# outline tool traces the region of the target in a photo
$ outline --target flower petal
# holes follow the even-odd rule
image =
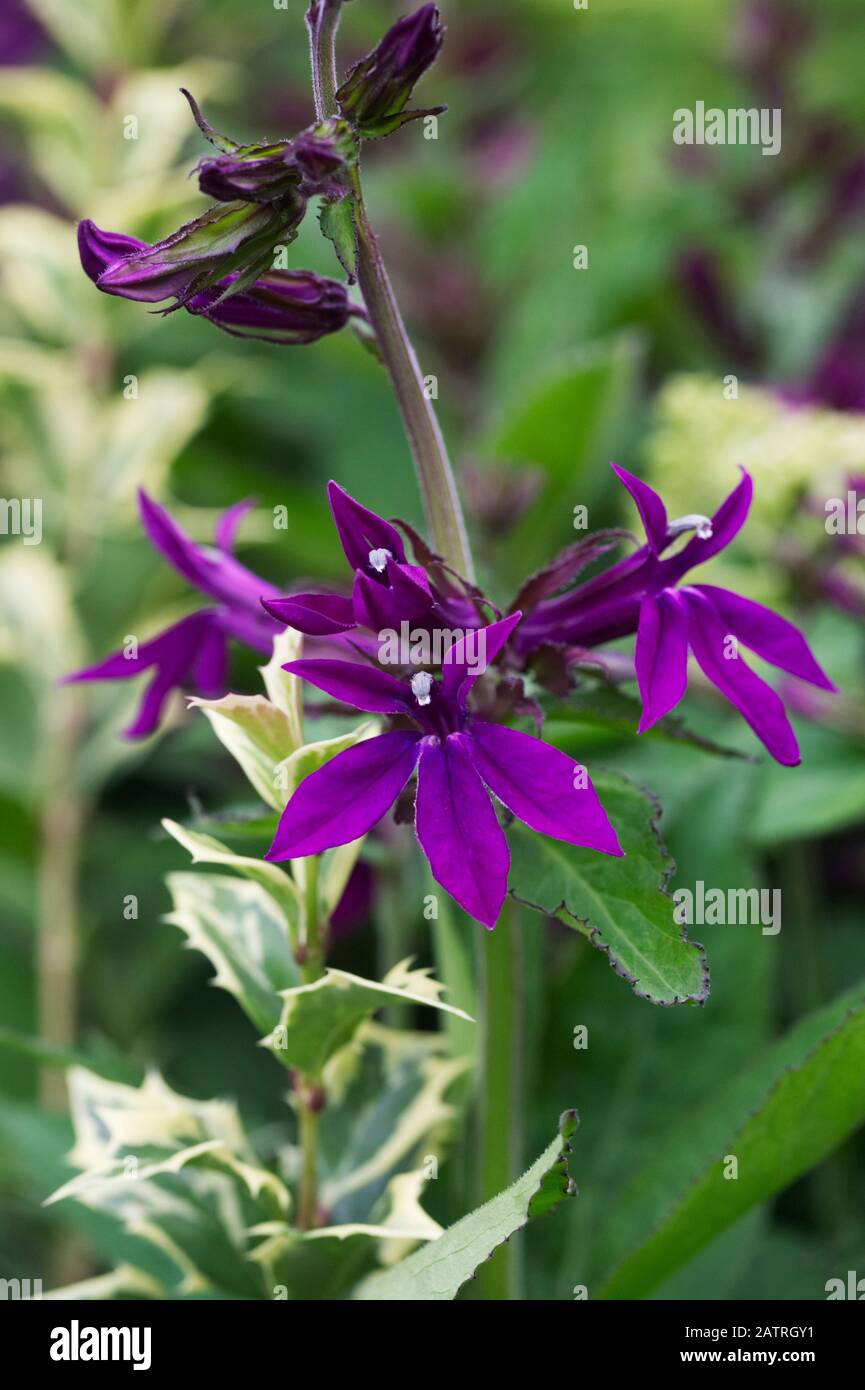
[[[836,688],[819,666],[802,634],[796,626],[767,607],[720,587],[702,584],[690,586],[709,599],[726,630],[761,657],[782,670],[821,688],[832,691]]]
[[[369,572],[369,554],[371,550],[386,549],[400,563],[405,561],[404,547],[400,534],[391,524],[359,503],[335,482],[331,481],[328,485],[329,501],[342,546],[347,559],[352,568]]]
[[[362,570],[357,572],[353,589],[354,614],[358,624],[376,633],[386,630],[398,630],[403,621],[411,623],[427,617],[434,602],[427,577],[419,567],[388,561],[386,568],[386,582],[372,578]]]
[[[297,593],[263,601],[264,608],[274,619],[310,636],[329,636],[349,631],[356,626],[353,607],[351,599],[341,595],[318,593]]]
[[[793,766],[801,761],[797,741],[782,701],[775,691],[749,668],[742,657],[725,657],[729,634],[709,599],[692,587],[680,591],[685,598],[689,616],[689,641],[694,654],[705,675],[737,709],[773,757],[782,765]]]
[[[404,731],[393,731],[362,742],[344,751],[306,778],[296,790],[282,815],[273,843],[264,857],[271,862],[304,857],[359,839],[369,831],[388,810],[412,774],[418,759],[421,734]]]
[[[379,669],[365,664],[335,659],[302,659],[285,664],[283,669],[311,683],[337,700],[367,712],[390,714],[413,714],[409,683]]]
[[[696,565],[701,564],[727,547],[738,533],[747,519],[753,495],[753,483],[749,474],[742,468],[742,478],[711,518],[712,536],[705,539],[695,535],[681,551],[663,563],[674,568],[677,575],[681,576]]]
[[[660,553],[666,543],[668,527],[668,518],[665,506],[659,495],[646,483],[619,465],[612,463],[611,467],[620,481],[630,494],[638,509],[650,548],[656,554]]]
[[[655,596],[648,596],[641,605],[635,655],[635,666],[643,707],[638,733],[644,732],[677,705],[687,689],[687,662],[688,658],[687,613],[677,591],[666,590]]]
[[[473,684],[496,657],[521,619],[522,613],[517,611],[485,627],[472,630],[450,646],[444,654],[442,666],[444,694],[454,696],[458,694],[463,705]]]
[[[506,895],[510,858],[507,842],[492,805],[471,758],[466,734],[454,733],[443,742],[436,738],[423,739],[418,772],[416,812],[416,834],[437,882],[471,915],[492,930]]]
[[[623,854],[616,834],[584,769],[563,752],[527,734],[483,721],[472,721],[469,732],[472,759],[487,786],[513,814],[535,831],[571,843],[618,856]],[[577,770],[585,775],[575,778]]]
[[[229,554],[233,553],[234,543],[237,530],[245,515],[256,506],[255,500],[251,498],[246,498],[232,505],[219,517],[216,528],[215,537],[216,544],[219,549]]]

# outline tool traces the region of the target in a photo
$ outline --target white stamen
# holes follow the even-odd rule
[[[433,678],[428,672],[418,672],[411,677],[411,688],[419,706],[426,706],[430,704],[430,694],[433,683]]]
[[[674,536],[691,530],[695,530],[698,538],[703,540],[710,539],[713,534],[713,528],[711,520],[702,514],[688,514],[670,522],[668,528],[668,533]]]
[[[370,550],[368,559],[371,566],[377,573],[383,573],[386,569],[388,560],[393,558],[392,554],[387,548],[381,548]]]

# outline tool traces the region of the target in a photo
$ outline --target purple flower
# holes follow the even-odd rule
[[[444,33],[437,5],[426,4],[412,14],[404,17],[391,27],[371,53],[352,67],[336,94],[341,114],[354,125],[364,138],[376,138],[389,134],[407,121],[426,115],[439,114],[447,108],[441,107],[424,110],[405,110],[415,84],[436,59],[443,41]],[[310,23],[315,23],[316,8],[313,4]]]
[[[398,629],[403,621],[425,628],[437,622],[444,627],[479,627],[475,606],[453,593],[444,593],[434,588],[424,568],[408,562],[402,537],[396,527],[358,502],[332,480],[328,485],[329,502],[345,556],[355,575],[351,597],[318,593],[299,593],[264,601],[267,611],[277,620],[311,636],[327,636],[346,633],[359,627],[378,633],[386,629]]]
[[[233,541],[238,524],[252,503],[244,501],[225,511],[216,528],[216,550],[200,547],[178,527],[166,511],[141,491],[139,495],[141,519],[150,542],[191,585],[215,601],[217,606],[192,613],[152,639],[131,649],[114,653],[102,662],[65,677],[66,682],[127,679],[153,669],[154,675],[132,724],[123,732],[126,738],[142,738],[153,732],[160,720],[166,699],[174,689],[183,688],[210,699],[225,693],[229,638],[269,655],[278,627],[261,611],[260,596],[277,592],[233,558]]]
[[[341,330],[353,315],[363,316],[363,311],[352,304],[344,284],[304,270],[294,271],[266,270],[249,288],[226,295],[240,277],[239,271],[229,274],[209,287],[194,293],[183,292],[180,281],[158,280],[150,264],[141,279],[142,253],[156,250],[135,238],[103,230],[87,219],[78,226],[79,253],[84,270],[100,289],[129,298],[160,299],[177,292],[187,312],[204,317],[229,334],[289,345],[309,343],[329,333]]]
[[[394,717],[402,726],[351,747],[304,780],[288,803],[266,859],[278,861],[315,854],[362,837],[383,817],[417,769],[416,834],[437,882],[471,915],[492,929],[507,892],[509,849],[488,793],[497,797],[512,814],[541,834],[620,857],[618,838],[584,770],[564,753],[527,734],[477,718],[468,705],[472,686],[509,638],[521,615],[517,612],[481,630],[483,661],[468,663],[466,638],[458,641],[446,652],[440,682],[425,671],[403,679],[380,669],[336,660],[300,660],[284,667],[335,698],[358,709]]]
[[[635,666],[644,709],[639,731],[644,732],[676,706],[686,691],[689,648],[705,675],[741,714],[773,756],[784,765],[796,765],[800,760],[798,744],[778,694],[748,667],[738,650],[740,644],[780,669],[825,690],[835,690],[795,626],[761,605],[715,585],[678,585],[688,571],[725,549],[746,522],[754,486],[744,469],[742,479],[712,518],[692,515],[670,522],[662,500],[652,488],[619,466],[612,467],[638,507],[648,543],[605,572],[565,594],[540,603],[516,633],[515,647],[527,658],[535,648],[557,643],[590,648],[637,631]],[[677,537],[690,531],[697,532],[680,551],[664,556]]]

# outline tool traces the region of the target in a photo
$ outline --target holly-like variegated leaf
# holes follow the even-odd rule
[[[561,1118],[557,1135],[539,1158],[516,1182],[384,1274],[367,1279],[356,1291],[355,1297],[366,1301],[446,1301],[454,1299],[461,1288],[504,1241],[508,1240],[532,1218],[553,1210],[576,1190],[568,1170],[570,1142],[578,1123],[575,1111],[566,1111]]]
[[[276,769],[297,748],[292,722],[284,711],[261,695],[251,696],[230,694],[219,700],[190,699],[190,704],[203,710],[218,738],[239,764],[260,797],[277,811],[281,811],[285,803]]]
[[[300,678],[283,669],[285,665],[300,658],[303,650],[303,635],[289,626],[275,636],[271,657],[267,664],[259,668],[270,703],[284,714],[288,722],[293,747],[299,747],[303,744],[304,732],[302,684]]]
[[[143,1270],[125,1263],[110,1272],[42,1293],[42,1299],[48,1301],[107,1301],[115,1299],[162,1299],[166,1297],[167,1291],[161,1283]]]
[[[609,1210],[597,1235],[613,1262],[594,1297],[617,1299],[645,1298],[744,1213],[775,1195],[816,1165],[865,1120],[865,988],[862,984],[809,1016],[711,1096],[702,1110],[691,1114]]]
[[[398,1003],[429,1006],[472,1022],[464,1011],[441,1000],[442,986],[432,978],[429,968],[409,969],[410,962],[404,961],[395,966],[381,982],[371,981],[338,969],[329,968],[319,980],[282,991],[283,1007],[278,1026],[261,1041],[288,1067],[297,1068],[308,1076],[319,1077],[330,1058],[351,1039],[358,1025],[381,1008]]]
[[[193,863],[206,863],[231,868],[258,885],[272,898],[276,906],[286,919],[286,927],[292,940],[298,940],[302,906],[296,885],[288,874],[277,866],[262,860],[234,853],[212,836],[188,829],[169,819],[162,819],[163,828],[191,855]]]
[[[508,830],[512,858],[509,885],[515,898],[580,930],[593,945],[606,952],[614,970],[628,980],[637,995],[656,1004],[704,1003],[709,991],[708,965],[702,946],[688,940],[685,931],[674,921],[674,901],[665,888],[674,867],[657,832],[659,808],[648,795],[621,775],[607,772],[593,774],[593,784],[617,832],[626,857],[616,858],[541,836],[516,822]]]
[[[175,1266],[177,1292],[265,1297],[260,1272],[248,1258],[248,1228],[265,1221],[285,1219],[291,1198],[279,1175],[261,1166],[246,1136],[235,1105],[222,1101],[196,1101],[172,1091],[157,1073],[150,1073],[140,1087],[110,1082],[80,1067],[69,1073],[69,1091],[76,1141],[69,1162],[84,1170],[48,1200],[73,1199],[120,1222],[129,1233],[150,1242]]]
[[[286,922],[273,900],[258,884],[212,874],[172,873],[166,880],[173,902],[173,911],[165,918],[185,932],[190,946],[202,952],[216,969],[214,984],[232,993],[260,1033],[277,1025],[281,1011],[280,991],[299,983],[300,973],[290,947]]]

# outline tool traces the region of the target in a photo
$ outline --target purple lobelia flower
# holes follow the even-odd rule
[[[183,297],[180,281],[156,281],[150,265],[139,284],[142,253],[157,249],[134,238],[100,229],[88,219],[78,226],[79,253],[84,270],[101,290],[128,298],[158,300],[180,292],[183,307],[234,336],[250,337],[285,345],[306,344],[344,327],[353,315],[364,317],[363,311],[353,305],[343,284],[306,270],[291,271],[267,270],[243,291],[228,293],[238,281],[239,272],[227,275],[209,287]]]
[[[474,628],[480,626],[475,605],[452,589],[445,592],[433,585],[424,567],[408,562],[402,537],[394,525],[360,504],[333,480],[328,485],[329,502],[345,556],[355,575],[351,597],[335,594],[301,593],[265,600],[265,608],[277,620],[311,636],[331,636],[363,628],[376,633],[400,627],[401,622],[426,626]]]
[[[754,487],[747,472],[712,518],[690,515],[670,522],[662,500],[650,486],[615,464],[614,471],[637,505],[647,538],[645,546],[586,583],[558,597],[540,603],[516,632],[514,646],[527,659],[535,648],[557,643],[589,648],[637,631],[635,666],[644,708],[639,731],[644,732],[676,706],[686,691],[689,648],[705,675],[742,715],[775,759],[788,766],[800,762],[798,744],[779,695],[739,657],[739,643],[785,672],[826,690],[834,689],[796,626],[764,606],[717,586],[704,584],[679,585],[687,572],[728,546],[747,519]],[[681,550],[665,555],[680,534],[696,532]]]
[[[395,23],[372,52],[353,66],[336,93],[340,113],[366,138],[377,138],[390,133],[406,122],[423,116],[440,114],[446,107],[417,110],[405,110],[417,81],[436,59],[443,41],[444,31],[437,6],[429,3]],[[320,6],[314,3],[308,17],[310,24],[315,25]]]
[[[252,503],[242,501],[226,511],[217,524],[215,550],[199,546],[179,528],[166,511],[142,491],[139,495],[141,519],[150,542],[189,583],[215,601],[217,606],[194,612],[155,637],[127,651],[116,652],[102,662],[66,677],[67,682],[127,679],[151,670],[155,673],[133,722],[123,733],[128,738],[146,737],[158,726],[167,696],[175,689],[184,688],[210,699],[225,693],[229,639],[235,639],[261,653],[269,655],[278,627],[261,609],[260,597],[277,591],[238,562],[233,555],[233,541],[237,526]]]
[[[469,704],[473,684],[507,641],[522,615],[515,613],[480,630],[483,661],[468,663],[468,638],[459,639],[446,653],[440,681],[425,671],[404,679],[377,668],[335,660],[300,660],[284,667],[335,698],[358,709],[390,716],[402,725],[348,749],[305,779],[288,803],[266,859],[278,861],[311,855],[362,837],[383,817],[417,769],[416,834],[437,882],[471,915],[492,929],[507,892],[509,849],[488,793],[498,798],[511,813],[540,834],[617,856],[623,854],[615,832],[583,768],[559,750],[527,734],[476,717]]]

